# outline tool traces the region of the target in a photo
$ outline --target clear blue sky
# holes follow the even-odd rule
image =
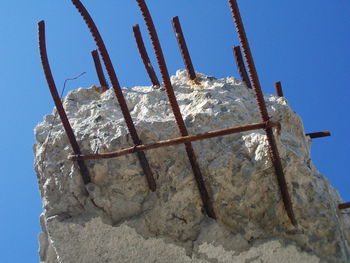
[[[0,158],[1,162],[0,221],[0,262],[38,262],[37,249],[37,238],[41,205],[33,163],[32,145],[34,141],[33,129],[43,116],[52,111],[53,104],[43,74],[37,49],[37,22],[42,19],[46,21],[48,53],[57,86],[61,88],[65,79],[86,71],[84,76],[68,85],[68,90],[80,87],[87,87],[98,83],[90,53],[95,46],[85,25],[70,1],[13,0],[3,2],[0,11],[1,52],[0,59],[0,84],[2,92],[0,135],[2,139]],[[349,185],[350,179],[347,167],[350,155],[349,90],[350,52],[350,2],[325,0],[297,0],[291,1],[269,0],[239,0],[241,10],[264,92],[274,93],[273,82],[282,80],[285,95],[294,109],[302,117],[306,132],[332,130],[332,137],[314,140],[312,147],[312,158],[318,168],[340,192],[344,199],[350,201]],[[238,76],[230,47],[238,43],[227,1],[190,0],[165,1],[147,0],[155,21],[171,75],[183,66],[170,22],[171,17],[179,15],[196,70],[203,73],[219,77]],[[136,2],[132,0],[106,1],[85,0],[84,2],[94,18],[105,40],[122,86],[146,85],[150,83],[137,52],[131,28],[136,23],[140,23],[152,61],[155,61]]]

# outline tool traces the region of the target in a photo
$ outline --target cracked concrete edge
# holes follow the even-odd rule
[[[298,262],[303,263],[318,263],[322,260],[310,252],[301,251],[298,247],[291,243],[287,243],[280,239],[261,240],[240,251],[227,250],[222,246],[209,241],[198,241],[192,254],[189,254],[184,247],[175,244],[161,237],[150,237],[146,238],[137,233],[136,229],[129,226],[126,222],[118,226],[113,227],[103,223],[99,217],[91,217],[90,220],[83,219],[84,223],[77,219],[66,219],[62,221],[58,216],[47,219],[53,238],[52,242],[53,246],[61,256],[55,262],[52,258],[41,262],[50,263],[62,262],[66,263],[81,262],[87,263],[100,262],[116,262],[120,263],[135,262],[146,262],[191,263],[228,263],[232,262],[239,263],[253,262],[286,263]],[[208,222],[204,223],[214,226],[214,232],[217,226]],[[79,242],[84,242],[84,246],[80,247]],[[58,244],[55,240],[59,240]]]

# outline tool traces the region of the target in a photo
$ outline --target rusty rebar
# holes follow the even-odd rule
[[[263,121],[267,121],[270,119],[264,99],[255,65],[247,38],[238,6],[236,0],[228,0],[230,5],[231,10],[242,49],[245,58],[253,89],[254,89],[259,108],[260,113]],[[272,128],[266,128],[265,130],[269,144],[270,152],[270,156],[273,163],[284,206],[292,224],[295,225],[297,224],[294,213],[293,208],[286,181],[276,143],[273,133]]]
[[[73,155],[69,156],[69,159],[74,160],[86,160],[105,159],[114,158],[134,153],[140,151],[144,151],[149,150],[176,145],[202,140],[228,135],[232,134],[237,133],[266,128],[267,125],[274,127],[277,127],[281,124],[277,123],[268,122],[270,123],[260,122],[262,123],[255,123],[247,125],[232,127],[209,132],[201,134],[192,135],[165,140],[159,141],[158,142],[146,145],[140,145],[133,147],[126,148],[119,150],[115,152],[96,154],[84,155],[83,154],[77,155]]]
[[[83,18],[89,29],[94,39],[106,68],[111,83],[117,98],[121,110],[130,134],[133,141],[135,145],[141,145],[142,143],[138,135],[134,124],[131,117],[130,112],[128,108],[117,77],[109,55],[103,40],[92,18],[82,3],[78,0],[71,0],[73,4],[77,9]],[[156,183],[149,165],[144,152],[138,152],[137,155],[144,173],[146,177],[148,185],[151,191],[156,191]]]
[[[104,91],[108,90],[108,84],[104,74],[103,70],[99,56],[98,52],[97,50],[93,50],[91,53],[93,58],[94,63],[97,75],[101,86],[103,90]]]
[[[283,92],[282,85],[280,81],[276,82],[275,81],[275,85],[276,95],[279,97],[283,97]]]
[[[350,208],[350,202],[346,202],[348,203],[343,203],[338,205],[338,209],[342,210],[345,209]]]
[[[144,43],[141,32],[139,26],[140,25],[134,25],[133,28],[134,37],[137,44],[138,50],[146,70],[153,85],[155,86],[159,86],[160,84],[157,76],[152,65],[146,49]]]
[[[39,44],[39,48],[41,61],[43,69],[49,88],[51,94],[55,104],[58,113],[74,153],[77,155],[81,154],[80,148],[78,144],[72,128],[70,124],[62,103],[61,99],[58,93],[54,79],[51,70],[47,54],[46,44],[45,27],[45,22],[41,20],[38,24]],[[89,175],[89,172],[83,160],[77,160],[77,164],[78,164],[82,179],[85,185],[91,182],[91,179]]]
[[[233,49],[233,51],[236,63],[240,76],[242,80],[248,88],[252,89],[251,83],[249,79],[248,73],[247,73],[246,69],[242,55],[241,51],[240,46],[234,46]]]
[[[172,23],[173,27],[177,40],[178,44],[182,57],[190,79],[195,81],[196,77],[196,74],[193,65],[192,61],[186,42],[181,25],[178,16],[172,18]]]
[[[326,137],[331,136],[331,132],[329,131],[322,131],[320,132],[309,133],[305,134],[305,135],[310,137],[311,139],[316,138]]]
[[[159,40],[154,24],[147,6],[144,0],[136,0],[139,6],[142,14],[144,18],[148,31],[156,56],[159,67],[166,91],[177,125],[180,131],[181,136],[188,136],[188,132],[175,96],[164,57]],[[185,143],[186,150],[192,169],[203,204],[203,206],[208,216],[212,218],[216,218],[216,216],[207,190],[200,169],[191,143]]]

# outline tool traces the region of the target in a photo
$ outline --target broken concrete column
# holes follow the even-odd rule
[[[209,219],[203,210],[201,201],[183,145],[173,146],[147,151],[146,155],[156,179],[157,191],[153,193],[149,190],[137,158],[133,154],[111,159],[85,161],[93,181],[84,187],[77,165],[68,159],[72,151],[59,119],[54,117],[55,111],[36,126],[35,164],[43,205],[42,225],[43,233],[39,234],[41,262],[235,262],[349,262],[349,248],[348,244],[350,223],[348,213],[337,210],[337,204],[343,202],[336,191],[312,163],[310,155],[310,139],[305,136],[301,118],[290,108],[286,98],[266,94],[265,99],[271,119],[281,123],[281,132],[275,134],[298,226],[292,226],[284,208],[273,167],[269,157],[267,140],[263,130],[251,131],[195,142],[193,146],[217,215],[217,220]],[[234,78],[219,79],[198,74],[199,85],[190,84],[185,71],[179,71],[171,80],[190,135],[228,127],[249,124],[261,121],[253,91]],[[112,89],[101,94],[92,88],[80,88],[69,93],[64,99],[64,106],[83,153],[110,152],[133,145]],[[180,136],[163,87],[135,87],[122,89],[141,140],[146,144]]]

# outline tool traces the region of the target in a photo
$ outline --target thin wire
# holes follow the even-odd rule
[[[41,161],[41,165],[42,175],[44,172],[44,163],[46,155],[48,143],[50,140],[51,135],[53,128],[53,126],[57,118],[57,112],[58,114],[57,110],[54,115],[54,118],[50,127],[49,133],[48,134],[45,140],[43,145],[44,149]],[[67,82],[70,81],[75,80],[87,73],[85,72],[83,72],[78,75],[72,78],[69,78],[65,79],[62,90],[61,91],[60,98],[62,102],[63,95],[66,87]]]
[[[65,90],[66,86],[66,84],[68,81],[75,80],[79,78],[85,74],[87,73],[85,72],[83,72],[78,75],[72,78],[69,78],[65,79],[61,94],[60,97],[62,101],[63,94]]]

